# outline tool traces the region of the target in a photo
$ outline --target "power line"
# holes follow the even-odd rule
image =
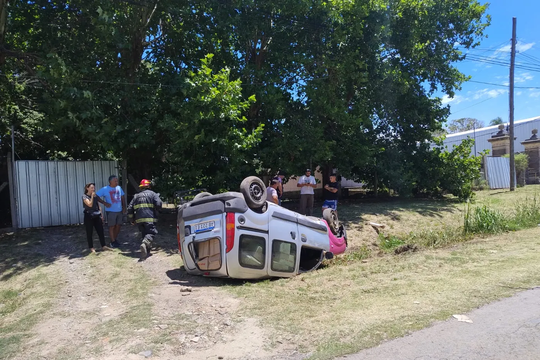
[[[451,113],[454,114],[470,108],[481,104],[487,101],[494,99],[494,97],[489,97],[491,98],[485,99],[484,100],[474,104],[467,107],[454,112]]]
[[[509,85],[499,84],[487,82],[478,81],[472,80],[470,80],[467,82],[476,83],[489,85],[503,87],[509,88]],[[515,88],[526,89],[540,89],[540,87],[535,87],[519,86],[515,86]]]

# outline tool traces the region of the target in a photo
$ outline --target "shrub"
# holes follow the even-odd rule
[[[464,241],[468,240],[472,236],[465,234],[461,228],[451,227],[449,226],[439,230],[424,230],[417,232],[411,232],[407,237],[407,243],[412,243],[417,244],[421,246],[428,247],[440,247],[455,243]]]
[[[534,197],[530,199],[528,198],[524,200],[517,203],[515,210],[514,218],[509,221],[509,226],[511,230],[516,230],[528,228],[535,227],[540,223],[540,202],[535,195]]]
[[[468,203],[465,214],[464,221],[464,234],[491,234],[503,232],[509,229],[507,221],[500,212],[490,209],[485,205],[481,207],[475,207],[472,212]]]
[[[386,235],[382,233],[379,233],[380,248],[384,250],[391,250],[397,247],[405,244],[405,242],[393,235]]]
[[[529,166],[529,158],[527,154],[525,153],[518,153],[520,154],[515,154],[514,158],[515,160],[515,165],[517,184],[519,186],[524,186],[525,182],[526,172]],[[509,154],[505,154],[507,155],[503,155],[503,157],[509,158]]]

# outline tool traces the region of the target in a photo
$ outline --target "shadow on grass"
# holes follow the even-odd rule
[[[347,222],[366,222],[365,215],[386,216],[398,221],[400,220],[399,212],[411,212],[416,213],[422,216],[436,218],[443,218],[445,213],[453,213],[461,203],[455,199],[425,199],[390,197],[380,197],[382,198],[340,199],[338,202],[338,212],[340,220]],[[315,201],[313,215],[317,217],[322,217],[322,201]],[[284,207],[294,211],[298,211],[298,201],[288,201],[284,203]]]
[[[443,199],[439,200],[431,199],[413,199],[389,198],[373,199],[353,200],[341,200],[338,207],[338,212],[341,220],[352,222],[365,221],[365,215],[387,216],[395,220],[400,220],[399,212],[411,212],[426,217],[439,218],[443,218],[445,213],[452,213],[456,211],[456,207],[461,203],[454,199]]]
[[[62,258],[66,258],[71,259],[84,257],[91,254],[87,246],[85,233],[83,226],[67,226],[65,227],[58,227],[30,229],[26,229],[0,235],[0,282],[5,281],[11,278],[34,268],[45,265],[49,265]],[[96,245],[100,243],[96,240]]]

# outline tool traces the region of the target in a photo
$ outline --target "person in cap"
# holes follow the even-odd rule
[[[316,182],[315,177],[311,176],[311,169],[306,169],[305,175],[301,176],[298,181],[297,185],[300,189],[300,207],[299,212],[304,215],[312,216],[313,212],[314,194],[314,190],[316,187]]]
[[[324,187],[323,196],[324,194],[324,202],[322,206],[322,211],[329,208],[333,210],[337,211],[338,194],[339,188],[339,183],[337,182],[337,178],[336,174],[331,174],[329,177],[329,182]]]
[[[276,181],[278,184],[276,189],[278,197],[278,204],[281,205],[282,198],[283,194],[283,180],[285,176],[285,172],[280,170],[276,176],[272,179],[272,181]]]
[[[110,245],[115,248],[119,247],[119,242],[117,241],[123,221],[123,216],[126,212],[126,201],[124,192],[118,183],[118,177],[112,174],[109,178],[109,185],[102,188],[96,193],[99,197],[104,198],[107,203],[112,205],[106,209],[106,218],[109,229],[109,234],[111,241]]]
[[[157,213],[162,207],[162,202],[159,197],[159,195],[150,189],[151,183],[148,179],[143,179],[139,186],[142,191],[136,194],[127,208],[128,216],[132,224],[137,222],[142,238],[142,242],[140,246],[140,259],[145,260],[150,252],[153,241],[153,238],[158,232],[154,224],[157,222]]]

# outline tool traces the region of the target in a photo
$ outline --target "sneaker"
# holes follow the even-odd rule
[[[120,248],[120,246],[118,242],[119,241],[113,241],[115,242],[111,242],[110,245],[111,248]]]
[[[142,260],[146,259],[147,255],[147,251],[146,246],[145,244],[141,244],[140,246],[140,250],[141,254],[140,255],[140,259]]]
[[[104,251],[113,251],[113,250],[112,248],[107,246],[103,246],[102,249]]]

